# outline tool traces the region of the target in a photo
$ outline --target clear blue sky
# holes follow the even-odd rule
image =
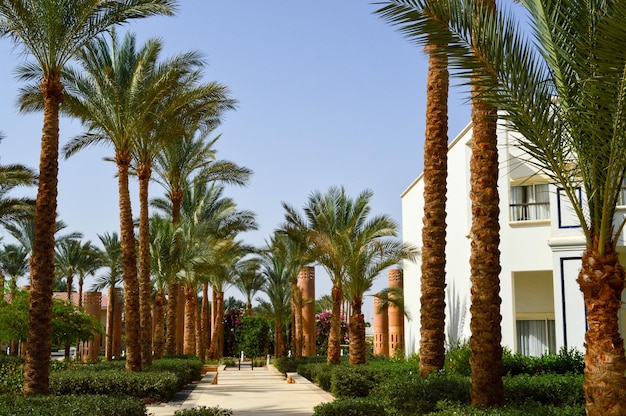
[[[312,190],[326,191],[331,185],[344,186],[353,197],[366,188],[373,189],[372,214],[388,214],[401,225],[401,194],[422,171],[427,61],[422,49],[412,44],[374,14],[377,6],[362,0],[318,0],[311,2],[280,0],[250,1],[231,0],[227,1],[182,1],[179,13],[174,17],[151,18],[124,26],[120,31],[133,30],[143,42],[152,36],[163,39],[166,46],[163,57],[190,50],[200,50],[207,59],[206,80],[219,82],[230,87],[232,97],[239,101],[238,110],[227,113],[216,134],[223,134],[217,146],[218,157],[231,160],[255,171],[246,188],[227,188],[227,196],[233,197],[240,208],[255,211],[261,228],[243,236],[247,242],[261,246],[283,219],[282,200],[301,209]],[[83,232],[86,238],[98,243],[97,234],[119,230],[117,187],[114,165],[101,159],[112,154],[111,148],[92,148],[60,162],[58,215],[69,226],[67,230]],[[0,129],[7,138],[0,143],[0,164],[22,163],[34,168],[38,166],[42,120],[42,114],[20,115],[16,108],[17,89],[21,86],[14,76],[16,66],[26,58],[5,38],[0,43]],[[457,94],[450,102],[449,138],[453,138],[469,121],[469,108],[464,94]],[[82,129],[78,122],[63,119],[61,127],[61,145]],[[330,292],[330,283],[319,279],[317,286],[317,296]],[[375,289],[386,287],[386,276],[375,284]],[[151,196],[162,196],[162,190],[154,185]],[[133,214],[138,215],[138,206],[134,202]],[[238,296],[234,288],[225,294]]]

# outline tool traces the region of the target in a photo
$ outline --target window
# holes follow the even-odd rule
[[[517,332],[517,352],[526,356],[540,356],[546,353],[556,353],[555,321],[551,319],[544,319],[540,320],[516,320]]]
[[[548,184],[535,184],[524,186],[511,186],[510,215],[512,221],[525,221],[549,219],[550,215],[549,198],[549,191]]]

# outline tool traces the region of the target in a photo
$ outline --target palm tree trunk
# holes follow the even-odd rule
[[[224,304],[224,293],[220,291],[214,291],[214,298],[215,304],[214,309],[216,313],[214,320],[214,325],[212,334],[210,347],[208,353],[208,359],[215,360],[221,357],[223,349],[223,326]]]
[[[208,283],[203,284],[202,306],[202,310],[200,326],[201,327],[200,336],[200,359],[204,362],[206,358],[206,354],[207,346],[210,342],[210,330],[211,332],[210,323],[210,304],[208,298]]]
[[[349,347],[350,351],[349,356],[349,361],[351,365],[355,365],[364,364],[366,361],[365,336],[365,323],[364,316],[362,312],[362,299],[353,299],[351,303],[351,314],[349,326]]]
[[[113,356],[113,339],[114,327],[115,305],[115,289],[113,285],[111,285],[108,290],[109,294],[107,313],[106,335],[105,356],[106,361],[111,361]]]
[[[67,304],[70,305],[72,304],[72,296],[73,276],[68,275],[66,278],[67,280],[66,284],[67,300]],[[66,360],[70,358],[70,350],[71,346],[69,342],[66,342],[64,346],[64,357]]]
[[[274,353],[275,357],[284,357],[286,350],[286,342],[284,334],[284,327],[283,323],[277,320],[275,325],[274,344]]]
[[[153,343],[154,355],[153,359],[159,359],[163,357],[165,339],[165,329],[164,325],[165,313],[165,305],[166,299],[163,291],[158,291],[154,301],[154,317],[155,325]]]
[[[166,344],[166,352],[168,355],[172,355],[176,354],[176,341],[178,300],[180,288],[180,284],[173,281],[169,284],[167,308],[167,321]]]
[[[470,259],[471,277],[471,316],[470,327],[471,331],[470,346],[471,351],[470,364],[472,373],[470,394],[472,406],[486,406],[501,405],[504,401],[502,353],[501,339],[500,288],[499,276],[500,272],[499,229],[499,199],[497,186],[498,172],[498,157],[496,128],[497,122],[497,110],[480,99],[481,89],[475,86],[472,91],[472,119],[473,127],[472,154],[470,160],[470,197],[472,204],[471,249]],[[494,0],[479,0],[493,9],[495,14],[496,7]]]
[[[131,160],[130,152],[126,150],[116,151],[116,161],[118,168],[118,174],[120,213],[120,226],[124,292],[125,321],[126,325],[126,369],[130,371],[141,371],[142,360],[141,355],[141,348],[139,286],[137,274],[137,267],[134,230],[128,180],[128,173]]]
[[[449,78],[446,57],[430,53],[427,86],[426,132],[424,146],[424,210],[422,236],[420,335],[419,357],[420,361],[420,376],[425,377],[433,371],[443,369],[445,354],[445,317],[446,213],[447,141],[448,113],[447,109]],[[429,46],[426,51],[434,50],[437,46]]]
[[[201,318],[202,312],[198,300],[197,293],[194,299],[194,305],[195,315],[194,317],[195,321],[195,355],[200,358],[203,354],[202,351],[203,347],[202,338],[203,340],[202,333],[202,325]]]
[[[586,411],[588,415],[626,415],[626,402],[623,395],[626,390],[626,360],[623,340],[620,335],[618,317],[622,302],[622,292],[624,288],[625,276],[624,268],[620,265],[618,256],[610,242],[601,254],[597,248],[588,248],[583,254],[581,271],[577,280],[583,293],[587,315],[586,319],[588,327],[585,337],[586,344],[584,389],[586,400]],[[597,238],[593,245],[597,247]]]
[[[36,200],[34,236],[31,259],[31,288],[29,294],[28,330],[24,371],[24,393],[30,395],[49,393],[49,383],[51,336],[52,294],[54,274],[54,258],[56,214],[58,187],[59,108],[63,95],[63,86],[60,80],[60,74],[54,73],[43,77],[40,88],[44,98],[44,111],[40,158],[38,192]]]
[[[151,175],[151,167],[147,164],[141,163],[137,170],[137,174],[139,182],[139,202],[140,206],[139,225],[139,290],[141,333],[141,337],[142,365],[151,365],[152,361],[152,323],[151,308],[152,310],[151,297],[152,287],[150,279],[150,265],[151,261],[150,246],[150,238],[148,188]]]
[[[334,284],[331,293],[333,301],[333,308],[331,316],[331,320],[328,346],[327,361],[328,364],[340,364],[341,360],[341,307],[343,300],[343,291],[341,286]]]
[[[195,316],[196,314],[195,301],[197,298],[193,285],[189,284],[184,285],[185,302],[184,333],[183,353],[191,355],[195,354],[196,346]]]

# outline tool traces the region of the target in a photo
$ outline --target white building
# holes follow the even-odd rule
[[[566,196],[528,161],[528,156],[515,146],[515,134],[502,123],[498,127],[500,219],[501,287],[502,343],[512,351],[530,355],[540,355],[547,351],[557,351],[562,347],[583,349],[586,324],[583,298],[576,282],[585,242],[576,217]],[[446,275],[447,286],[446,334],[451,334],[451,338],[469,339],[470,269],[469,263],[470,251],[471,203],[469,197],[469,170],[472,130],[470,125],[450,144],[448,156]],[[413,319],[405,322],[406,353],[411,354],[419,351],[420,267],[419,262],[404,265],[404,285],[406,306]],[[423,176],[419,176],[402,195],[402,224],[404,240],[421,248],[423,205]],[[622,235],[618,248],[622,265],[626,259]],[[620,321],[626,323],[626,308],[621,308]],[[617,214],[618,219],[624,218],[626,211],[626,205]]]

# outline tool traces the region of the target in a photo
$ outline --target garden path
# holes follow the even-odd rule
[[[270,365],[265,367],[255,367],[253,371],[249,367],[239,370],[235,367],[227,367],[221,366],[217,374],[218,380],[217,384],[212,384],[214,373],[207,373],[200,382],[186,392],[181,392],[182,397],[174,399],[166,404],[148,406],[148,414],[152,416],[173,416],[176,410],[202,406],[232,409],[235,416],[311,416],[316,405],[334,400],[333,396],[298,375],[294,377],[295,383],[288,383],[284,375],[279,372],[274,366]]]

